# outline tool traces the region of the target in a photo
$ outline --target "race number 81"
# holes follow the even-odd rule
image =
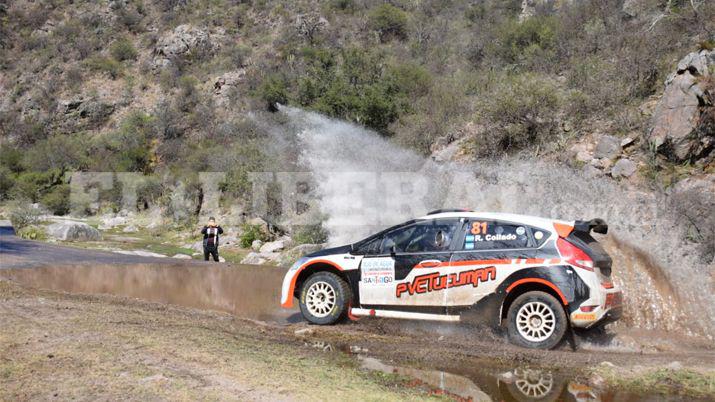
[[[471,231],[470,231],[472,235],[486,234],[487,232],[487,222],[472,222]]]

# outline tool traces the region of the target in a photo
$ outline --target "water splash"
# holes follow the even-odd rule
[[[376,133],[352,124],[295,108],[282,107],[281,111],[288,118],[291,129],[297,136],[301,148],[300,163],[314,175],[321,210],[328,218],[326,224],[332,244],[346,243],[357,240],[377,229],[424,213],[428,210],[446,207],[468,207],[476,210],[509,212],[565,219],[604,218],[609,223],[610,234],[603,242],[614,259],[614,278],[623,288],[628,304],[626,316],[622,322],[630,326],[667,330],[678,330],[711,338],[715,328],[715,302],[703,282],[712,281],[710,264],[700,261],[694,246],[683,236],[682,224],[670,207],[666,196],[626,188],[607,178],[590,178],[569,167],[535,159],[508,158],[472,164],[438,163],[391,143]],[[377,182],[370,185],[365,176]],[[395,176],[384,172],[403,172]]]

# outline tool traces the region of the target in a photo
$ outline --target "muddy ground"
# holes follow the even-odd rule
[[[429,372],[440,371],[442,383],[445,372],[471,382],[466,392],[486,391],[483,395],[498,400],[501,384],[491,385],[483,378],[524,370],[542,370],[569,382],[553,401],[571,395],[565,391],[578,386],[593,391],[604,400],[666,397],[673,400],[712,399],[715,388],[715,354],[710,350],[639,353],[603,350],[599,348],[584,350],[531,351],[512,347],[487,330],[465,327],[447,327],[387,320],[364,320],[331,327],[316,327],[301,323],[266,322],[239,318],[231,314],[177,307],[114,296],[86,296],[25,288],[11,281],[0,280],[0,384],[0,400],[61,399],[213,399],[280,400],[329,399],[385,400],[430,398],[438,394],[441,398],[461,399],[462,384],[455,392],[446,392],[428,381]],[[415,368],[411,371],[389,370],[398,376],[360,369],[360,360],[353,357],[355,353],[395,366]],[[672,383],[660,379],[657,391],[648,386],[649,376],[674,362],[679,364],[667,373]],[[679,381],[683,371],[698,377]],[[609,377],[634,380],[609,383]],[[515,397],[505,400],[528,400]]]

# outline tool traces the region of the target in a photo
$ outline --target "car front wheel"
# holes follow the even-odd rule
[[[516,298],[511,304],[507,315],[509,340],[515,344],[527,348],[550,349],[556,347],[563,338],[568,325],[565,311],[557,299],[548,293],[537,291],[532,291],[523,294]]]
[[[351,292],[347,283],[340,277],[334,273],[326,272],[321,272],[311,276],[303,283],[300,293],[300,306],[301,312],[305,319],[312,323],[322,325],[329,325],[338,322],[346,316],[351,296]]]

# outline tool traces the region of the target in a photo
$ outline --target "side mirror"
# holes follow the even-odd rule
[[[396,249],[395,245],[392,245],[390,248],[390,253],[393,257],[396,253]]]

